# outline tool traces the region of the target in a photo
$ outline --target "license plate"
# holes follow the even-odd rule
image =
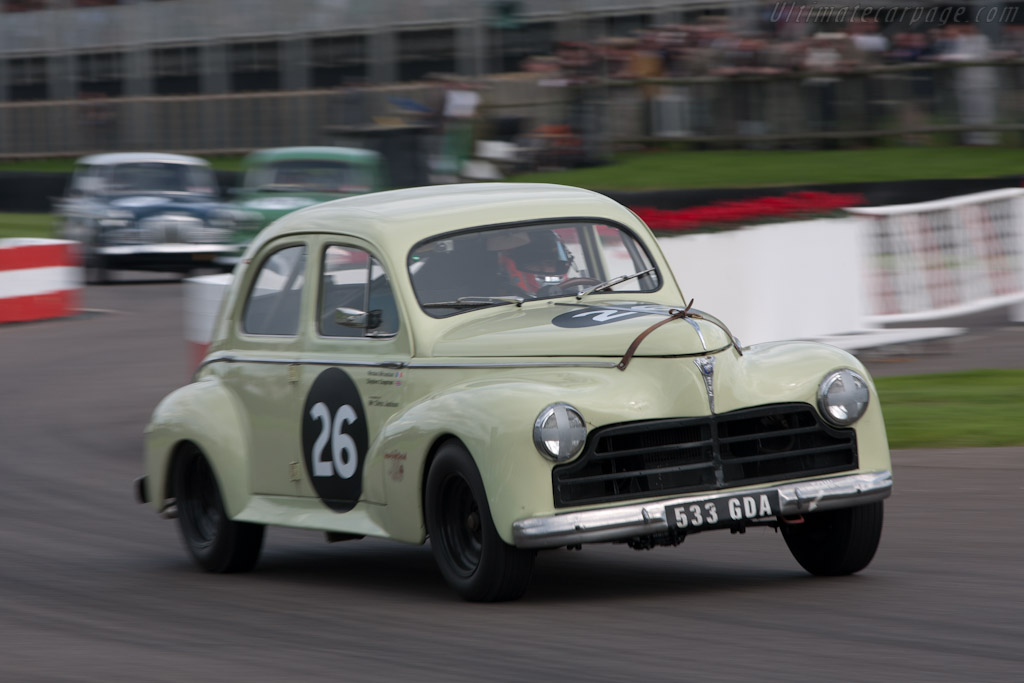
[[[213,253],[204,253],[194,253],[191,258],[195,261],[212,261],[216,255]]]
[[[717,497],[679,505],[666,506],[666,518],[669,524],[675,528],[691,531],[732,526],[737,523],[754,519],[777,516],[780,508],[778,495],[775,491]]]

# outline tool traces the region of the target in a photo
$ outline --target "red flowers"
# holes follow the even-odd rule
[[[676,232],[692,230],[737,227],[739,223],[761,222],[784,218],[796,218],[830,213],[846,207],[864,204],[865,200],[862,194],[805,191],[776,196],[767,196],[744,200],[716,202],[712,204],[673,210],[667,210],[644,207],[634,208],[635,213],[654,231]]]

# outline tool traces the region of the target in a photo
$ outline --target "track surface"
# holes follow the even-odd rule
[[[816,580],[800,571],[777,534],[762,528],[737,537],[722,532],[692,537],[679,548],[637,552],[618,546],[586,547],[582,552],[556,551],[540,554],[532,587],[522,602],[474,606],[454,599],[433,564],[429,548],[372,540],[328,545],[313,532],[271,529],[259,570],[249,575],[217,576],[199,573],[187,559],[173,524],[132,500],[131,482],[140,472],[141,431],[156,401],[188,378],[182,338],[180,284],[158,280],[87,289],[85,305],[95,310],[68,320],[0,327],[0,379],[3,389],[0,432],[0,681],[620,681],[1021,681],[1024,677],[1024,551],[1019,537],[1024,507],[1024,449],[894,452],[897,491],[888,502],[882,546],[872,565],[859,576]],[[945,349],[871,360],[876,374],[1024,364],[1021,329],[992,327]]]

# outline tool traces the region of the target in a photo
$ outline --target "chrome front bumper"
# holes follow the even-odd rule
[[[728,495],[756,496],[761,493],[778,492],[781,516],[793,516],[811,512],[855,506],[882,500],[890,495],[893,485],[891,471],[883,471],[811,480],[788,484],[669,499],[525,519],[512,523],[515,546],[525,548],[548,548],[586,543],[622,540],[668,532],[670,528],[666,515],[666,507],[698,503]]]

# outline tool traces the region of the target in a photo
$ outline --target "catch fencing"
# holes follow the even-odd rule
[[[850,213],[870,219],[865,233],[868,246],[870,293],[868,323],[889,325],[921,322],[974,313],[1004,306],[1012,306],[1011,318],[1024,321],[1024,188],[1007,188],[935,201],[902,205],[849,209]]]
[[[1024,122],[1024,59],[989,62],[936,62],[865,68],[826,75],[797,71],[632,81],[598,78],[574,82],[554,74],[517,73],[492,75],[476,82],[483,97],[475,134],[484,140],[499,136],[523,138],[545,124],[567,125],[588,158],[567,161],[596,161],[615,150],[639,144],[689,143],[723,147],[802,147],[889,138],[901,143],[964,142],[975,144],[1019,144]],[[261,147],[333,143],[344,137],[368,144],[386,130],[405,127],[429,130],[438,124],[444,84],[417,82],[343,89],[177,96],[135,97],[0,103],[0,158],[57,157],[104,151],[163,150],[209,155],[242,152]]]

